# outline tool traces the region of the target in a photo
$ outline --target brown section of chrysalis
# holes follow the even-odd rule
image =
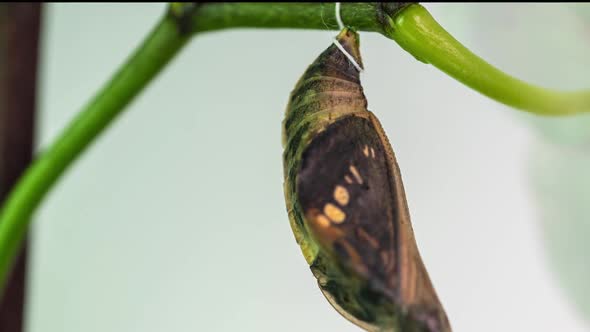
[[[376,117],[367,110],[367,104],[356,68],[335,45],[331,45],[311,64],[292,92],[284,121],[284,158],[285,192],[291,226],[324,295],[343,316],[368,331],[415,331],[444,332],[451,331],[447,318],[435,292],[417,249],[412,229],[400,173],[393,151]],[[358,44],[358,34],[345,28],[336,38],[362,67]]]

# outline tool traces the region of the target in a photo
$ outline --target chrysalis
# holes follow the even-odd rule
[[[330,45],[308,68],[291,94],[283,125],[285,195],[291,227],[323,294],[338,312],[355,324],[368,331],[388,331],[403,332],[412,331],[447,332],[451,331],[447,317],[432,285],[416,246],[399,169],[392,148],[375,115],[367,110],[367,102],[360,83],[358,70],[335,45]],[[336,39],[361,67],[358,35],[345,27]]]

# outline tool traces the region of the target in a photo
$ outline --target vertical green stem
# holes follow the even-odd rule
[[[165,16],[130,58],[98,94],[79,114],[52,145],[49,150],[43,152],[27,170],[22,179],[10,194],[0,213],[0,285],[4,285],[12,265],[15,254],[19,250],[33,212],[54,183],[67,168],[94,140],[102,130],[110,124],[133,99],[172,58],[190,37],[180,33],[177,24],[171,16]]]

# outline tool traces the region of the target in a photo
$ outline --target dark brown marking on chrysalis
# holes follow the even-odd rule
[[[303,154],[301,167],[298,176],[297,186],[298,198],[303,210],[320,209],[327,204],[334,203],[333,192],[337,185],[343,186],[349,193],[349,203],[341,208],[346,216],[345,222],[333,226],[343,231],[344,236],[335,244],[328,244],[342,246],[342,242],[349,243],[361,257],[362,270],[371,271],[371,279],[393,299],[396,280],[388,277],[397,271],[398,265],[389,266],[389,270],[386,270],[377,251],[373,247],[373,243],[365,237],[359,235],[358,229],[379,243],[379,250],[394,251],[397,245],[396,239],[397,225],[391,222],[396,212],[396,206],[390,203],[394,201],[390,184],[390,175],[385,152],[378,136],[369,119],[353,116],[349,116],[329,126],[313,140]],[[362,184],[355,181],[351,184],[346,183],[344,177],[351,174],[351,165],[357,170],[362,179]],[[365,158],[362,148],[366,145],[376,148],[376,159]],[[344,253],[340,250],[338,254]]]
[[[302,154],[300,168],[296,178],[297,198],[306,220],[318,242],[339,262],[340,268],[358,276],[367,283],[358,286],[358,291],[350,291],[350,285],[335,279],[329,289],[323,288],[324,292],[331,292],[339,286],[349,291],[329,294],[340,309],[350,313],[348,305],[337,301],[350,301],[353,295],[360,304],[357,315],[366,316],[368,312],[390,311],[389,315],[393,316],[398,312],[407,311],[407,315],[398,314],[394,322],[364,321],[371,324],[424,331],[450,331],[449,325],[417,250],[405,204],[405,197],[397,195],[402,187],[397,169],[390,146],[379,133],[381,128],[375,126],[376,119],[350,115],[340,119],[329,126],[312,140]],[[324,207],[337,204],[333,190],[339,186],[344,187],[349,195],[347,205],[338,205],[345,216],[344,220],[333,221],[327,226],[318,223],[318,215],[332,219],[329,212]],[[364,150],[375,150],[368,159]],[[349,184],[345,179],[346,175],[356,180]]]
[[[392,149],[376,117],[369,111],[357,70],[335,45],[331,45],[310,66],[292,91],[283,126],[285,193],[291,226],[321,290],[336,310],[349,320],[368,331],[423,332],[451,332],[450,326],[420,257],[414,238],[399,169]],[[345,28],[337,38],[342,46],[362,66],[356,33]]]

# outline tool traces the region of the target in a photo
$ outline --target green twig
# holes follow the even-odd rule
[[[394,40],[403,48],[417,59],[423,62],[432,64],[447,74],[475,90],[499,102],[534,114],[556,116],[590,112],[590,91],[560,92],[532,85],[511,76],[494,67],[467,49],[438,24],[424,7],[418,4],[407,5],[399,3],[343,3],[341,11],[343,22],[357,30],[378,32]],[[201,32],[233,28],[269,28],[338,29],[334,12],[334,4],[322,4],[299,3],[272,5],[257,3],[218,3],[204,5],[192,18],[192,32]]]
[[[271,5],[267,3],[209,3],[201,6],[199,10],[189,20],[191,32],[202,32],[235,28],[273,28],[337,30],[338,26],[335,15],[335,3],[279,3]],[[379,16],[383,14],[382,3],[343,3],[341,7],[341,18],[349,26],[361,31],[383,32],[382,20]]]
[[[15,253],[18,249],[32,213],[61,174],[173,57],[194,33],[242,27],[263,28],[337,29],[337,25],[334,13],[334,4],[297,3],[207,3],[199,6],[192,4],[173,4],[169,13],[157,26],[130,59],[49,148],[35,162],[21,179],[0,212],[0,286],[4,283]],[[399,3],[343,3],[341,12],[343,21],[357,30],[378,32],[396,41],[406,50],[417,58],[434,65],[463,83],[500,102],[538,114],[565,115],[590,110],[589,92],[561,93],[533,86],[509,76],[488,64],[465,48],[436,23],[424,8],[416,4],[407,6]]]
[[[590,90],[567,92],[556,91],[532,85],[511,76],[492,66],[470,51],[455,39],[436,22],[426,9],[419,5],[413,5],[406,8],[403,12],[389,19],[389,23],[385,35],[393,39],[403,48],[419,60],[433,65],[464,84],[495,100],[505,104],[534,114],[555,116],[568,115],[585,112],[590,112]]]

